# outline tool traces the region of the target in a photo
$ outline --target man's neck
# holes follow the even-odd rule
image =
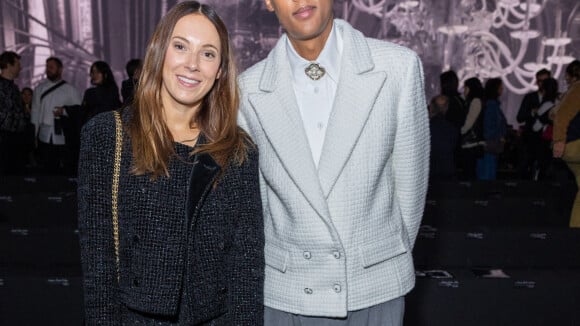
[[[61,81],[63,79],[60,77],[58,78],[52,79],[48,78],[49,81],[53,83],[56,83]]]
[[[303,58],[309,61],[313,61],[317,59],[324,48],[332,30],[334,22],[330,21],[327,26],[322,32],[321,34],[311,39],[303,40],[295,39],[290,36],[289,37],[290,42],[297,53]]]
[[[290,39],[291,44],[299,55],[308,61],[312,61],[316,60],[322,51],[326,42],[326,38],[323,42],[319,39],[316,39],[303,41],[299,41]]]

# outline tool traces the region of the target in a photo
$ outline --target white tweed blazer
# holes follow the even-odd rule
[[[250,68],[239,77],[242,99],[239,122],[252,136],[260,151],[261,192],[264,210],[266,247],[265,306],[302,315],[337,317],[346,316],[347,311],[369,307],[404,295],[414,287],[415,279],[411,253],[421,220],[428,181],[429,149],[429,134],[422,65],[417,55],[409,49],[383,41],[367,38],[344,21],[336,19],[335,23],[343,38],[343,57],[336,97],[329,121],[318,169],[314,164],[292,86],[292,75],[286,52],[286,35],[282,36],[267,58]]]

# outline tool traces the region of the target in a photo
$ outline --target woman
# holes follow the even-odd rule
[[[63,108],[67,113],[66,118],[62,118],[63,127],[66,140],[66,146],[71,158],[71,170],[77,173],[80,147],[80,132],[82,127],[86,122],[99,113],[118,109],[121,105],[119,98],[117,85],[110,67],[105,61],[96,61],[91,66],[89,71],[92,87],[88,88],[84,93],[81,105],[64,106]]]
[[[498,156],[503,150],[506,132],[506,120],[501,108],[499,99],[503,92],[503,84],[501,78],[491,78],[486,82],[484,91],[485,93],[485,106],[483,118],[483,137],[486,144],[484,154],[482,158],[477,161],[477,175],[480,180],[495,180],[497,173],[497,166]]]
[[[90,68],[90,73],[91,83],[94,87],[88,88],[84,94],[81,108],[82,116],[81,126],[94,116],[102,112],[118,109],[121,105],[119,98],[119,90],[112,71],[108,63],[101,61],[95,61]]]
[[[576,182],[580,187],[580,115],[578,114],[580,111],[580,60],[575,60],[567,66],[565,78],[569,87],[558,106],[554,121],[553,140],[553,156],[564,160],[576,178]],[[580,190],[576,195],[572,210],[569,227],[580,228]]]
[[[225,25],[213,9],[194,1],[187,1],[174,6],[159,23],[148,46],[133,106],[123,112],[123,140],[117,197],[112,190],[115,148],[115,118],[112,112],[103,113],[90,120],[83,129],[79,178],[79,222],[84,279],[87,324],[131,325],[263,325],[263,319],[264,235],[258,176],[258,155],[248,136],[236,126],[238,101],[235,64]],[[119,248],[117,266],[113,231],[112,196],[117,199]]]
[[[467,117],[464,124],[461,129],[462,140],[461,145],[463,175],[466,180],[473,180],[476,176],[476,165],[477,159],[483,155],[483,114],[482,114],[484,90],[482,85],[478,78],[474,77],[466,80],[464,84],[464,95],[468,109]]]

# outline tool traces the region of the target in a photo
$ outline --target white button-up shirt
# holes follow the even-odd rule
[[[41,94],[61,81],[53,82],[49,80],[44,80],[35,88],[33,98],[31,113],[31,122],[35,125],[37,134],[39,140],[45,143],[51,143],[55,145],[64,145],[65,141],[64,134],[56,135],[54,132],[54,117],[53,110],[57,107],[72,105],[77,105],[81,104],[82,99],[75,87],[70,84],[66,83],[45,96],[41,101]]]
[[[296,52],[291,43],[287,40],[287,54],[293,74],[293,86],[305,130],[309,143],[315,165],[318,166],[323,145],[328,122],[331,113],[336,92],[340,73],[340,64],[343,44],[341,35],[336,31],[336,27],[333,25],[330,35],[322,51],[317,59],[313,62],[317,63],[326,70],[325,75],[318,80],[312,80],[305,74],[305,70],[312,62],[303,58]]]

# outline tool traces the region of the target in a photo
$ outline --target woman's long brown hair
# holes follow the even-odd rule
[[[199,110],[191,123],[197,126],[208,142],[195,148],[194,153],[206,152],[224,169],[230,162],[241,164],[245,160],[249,137],[237,127],[237,114],[239,103],[239,97],[235,63],[226,26],[214,10],[209,6],[193,1],[185,1],[174,6],[159,22],[148,45],[133,105],[133,114],[129,126],[129,133],[131,138],[134,163],[132,172],[137,175],[150,174],[153,179],[163,175],[168,176],[168,162],[175,156],[173,138],[165,122],[161,97],[162,73],[165,56],[174,27],[180,18],[192,14],[202,14],[211,21],[219,34],[221,45],[221,55],[220,74],[213,87],[203,100]]]

